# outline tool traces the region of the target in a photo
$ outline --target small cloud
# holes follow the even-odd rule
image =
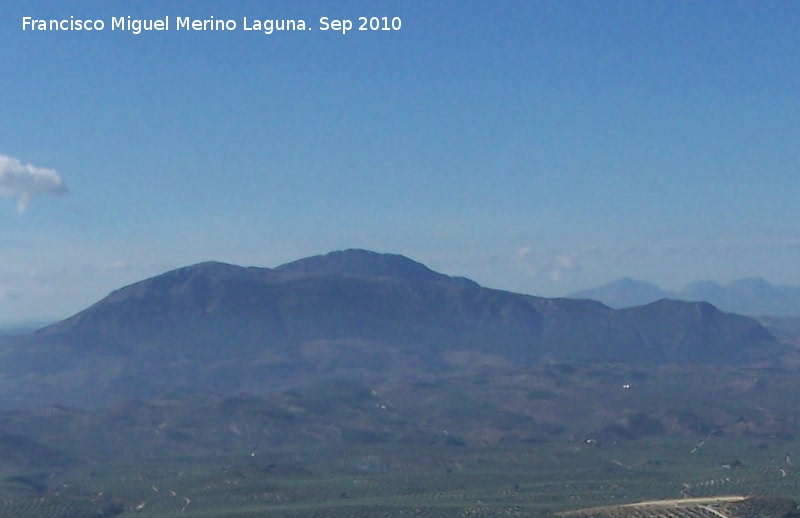
[[[555,252],[547,250],[537,250],[532,247],[525,246],[516,249],[512,255],[513,260],[517,267],[529,275],[535,277],[545,277],[555,283],[561,282],[565,275],[580,270],[582,261],[586,255],[591,254],[593,250],[588,250],[564,252]]]
[[[524,246],[516,249],[512,254],[512,260],[517,268],[532,276],[536,276],[540,274],[542,266],[541,253],[529,246]]]
[[[554,282],[560,282],[565,273],[578,269],[580,262],[580,255],[575,252],[570,253],[565,253],[559,254],[553,259],[550,274],[550,279]]]
[[[133,269],[132,265],[126,261],[119,259],[110,263],[106,263],[96,267],[97,270],[104,271],[128,271]]]
[[[17,196],[17,211],[20,215],[24,213],[30,204],[34,197],[45,195],[57,196],[65,194],[67,190],[66,184],[55,170],[22,163],[16,158],[0,155],[0,195],[11,197]]]

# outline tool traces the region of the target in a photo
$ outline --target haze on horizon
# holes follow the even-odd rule
[[[49,1],[0,7],[0,53],[3,126],[0,137],[0,323],[65,318],[124,285],[173,268],[208,260],[271,267],[306,256],[352,247],[402,254],[445,274],[469,277],[486,286],[545,296],[563,295],[628,276],[673,289],[704,278],[723,283],[742,277],[763,277],[774,284],[800,285],[800,167],[799,87],[800,5],[787,3],[561,2],[338,2],[221,3],[204,0],[170,5]],[[109,18],[127,17],[304,18],[312,30],[300,33],[194,32],[23,32],[21,18]],[[355,19],[360,16],[401,17],[400,31],[335,33],[318,30],[322,17]]]

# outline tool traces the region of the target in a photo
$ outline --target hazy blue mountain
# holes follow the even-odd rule
[[[51,323],[50,321],[20,321],[16,322],[11,322],[0,324],[0,335],[16,335],[30,333]]]
[[[652,284],[626,277],[596,288],[579,291],[568,295],[567,298],[598,300],[612,308],[622,308],[642,305],[666,298],[674,298],[672,294]]]
[[[713,283],[695,283],[682,290],[681,296],[688,300],[708,300],[719,307],[730,311],[753,315],[796,316],[800,316],[800,287],[795,287],[783,285],[773,285],[761,278],[749,278],[734,281],[724,286],[720,286]]]
[[[590,300],[548,299],[485,288],[471,281],[438,273],[405,257],[356,249],[304,259],[272,269],[208,262],[182,268],[124,287],[70,318],[27,335],[0,340],[0,401],[6,407],[56,403],[89,406],[172,393],[234,393],[301,385],[324,377],[380,378],[388,374],[416,376],[446,372],[474,362],[521,364],[543,361],[618,361],[648,364],[694,361],[716,364],[761,361],[773,359],[779,347],[772,336],[754,319],[721,312],[707,304],[667,301],[620,312]]]
[[[725,297],[726,288],[716,282],[707,280],[705,281],[696,281],[691,283],[681,290],[673,293],[674,298],[682,297],[686,300],[705,300],[709,301],[713,300],[718,301]]]
[[[724,286],[712,281],[696,281],[677,291],[668,291],[646,282],[625,278],[593,289],[585,290],[569,294],[569,298],[597,300],[613,308],[625,308],[649,303],[664,298],[692,301],[706,301],[724,311],[756,316],[768,315],[775,316],[800,316],[800,287],[781,285],[773,285],[761,278],[739,279]]]

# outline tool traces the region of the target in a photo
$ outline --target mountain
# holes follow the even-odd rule
[[[597,300],[613,308],[622,308],[645,304],[664,298],[692,301],[706,301],[725,311],[755,316],[769,315],[774,316],[800,316],[800,287],[781,285],[774,285],[760,278],[739,279],[726,285],[721,285],[712,281],[696,281],[677,291],[668,291],[646,282],[624,278],[596,288],[581,291],[570,294],[567,298]]]
[[[751,315],[800,316],[800,287],[795,287],[783,285],[774,285],[761,278],[748,278],[734,281],[724,286],[712,282],[696,283],[691,284],[680,292],[681,298],[688,300],[707,300],[712,303],[727,310]]]
[[[51,323],[51,321],[21,321],[17,322],[0,324],[0,336],[5,335],[18,335],[32,332]]]
[[[29,334],[0,339],[0,404],[7,408],[57,404],[95,407],[136,398],[143,399],[170,394],[262,392],[332,378],[382,379],[387,376],[416,377],[441,374],[467,366],[515,364],[565,360],[635,362],[652,365],[688,361],[715,364],[766,361],[781,352],[773,337],[754,319],[721,312],[707,304],[664,300],[633,310],[617,311],[589,300],[548,299],[485,288],[469,280],[441,274],[405,257],[359,250],[348,250],[304,259],[271,269],[207,262],[174,270],[120,289],[72,317]]]
[[[612,308],[623,308],[648,304],[657,300],[676,297],[672,294],[652,284],[626,277],[599,287],[568,294],[567,298],[597,300]]]

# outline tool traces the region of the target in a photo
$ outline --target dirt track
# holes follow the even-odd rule
[[[686,507],[704,507],[708,505],[731,502],[739,502],[747,499],[747,496],[735,495],[703,498],[684,498],[660,500],[645,501],[626,504],[582,509],[557,513],[558,516],[570,516],[615,509],[626,508],[655,507],[655,508]],[[720,515],[725,516],[712,509],[706,508],[710,511]]]

